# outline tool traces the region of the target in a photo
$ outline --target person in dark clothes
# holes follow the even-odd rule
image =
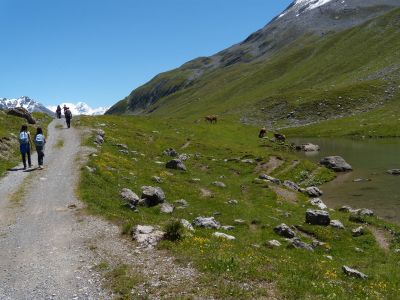
[[[58,119],[61,119],[61,109],[60,105],[58,105],[56,110],[56,114]]]
[[[70,129],[71,118],[72,120],[72,114],[69,108],[67,108],[64,112],[65,117],[68,129],[69,127]]]
[[[38,161],[39,169],[43,169],[44,147],[45,148],[46,141],[44,136],[42,128],[38,127],[35,135],[34,140],[35,145],[38,156]]]
[[[26,157],[28,160],[28,164],[30,169],[32,165],[31,162],[31,156],[32,142],[31,138],[27,125],[22,125],[20,132],[19,138],[20,148],[20,152],[22,157],[22,161],[24,166],[24,170],[26,170],[27,166],[26,161]]]

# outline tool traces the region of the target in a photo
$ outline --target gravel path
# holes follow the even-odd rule
[[[103,299],[108,297],[101,289],[101,276],[92,270],[93,253],[85,247],[85,238],[81,233],[83,224],[78,223],[73,210],[67,208],[71,204],[80,205],[74,194],[78,171],[76,157],[80,149],[80,136],[77,130],[56,128],[57,123],[65,126],[62,120],[54,120],[48,127],[48,139],[45,151],[45,169],[28,172],[18,171],[13,171],[0,181],[0,250],[0,299]],[[21,195],[21,203],[13,203],[12,196],[22,185],[25,189]],[[64,142],[64,146],[60,147],[56,145],[61,138]],[[37,157],[33,155],[33,164],[37,166]]]
[[[17,299],[112,299],[115,295],[111,291],[103,290],[104,271],[97,271],[96,265],[106,262],[111,268],[126,264],[141,279],[132,291],[133,298],[146,297],[150,299],[157,299],[195,296],[203,298],[196,283],[198,274],[190,265],[184,266],[175,263],[175,259],[163,251],[145,249],[121,236],[119,227],[99,218],[81,213],[82,205],[75,196],[75,189],[79,179],[79,166],[85,162],[85,158],[92,150],[80,146],[81,136],[79,131],[73,128],[66,130],[63,120],[55,120],[48,126],[48,137],[45,153],[44,170],[21,171],[21,165],[0,180],[0,300]],[[34,154],[32,161],[37,166],[37,158]],[[64,145],[60,147],[60,140],[64,140]],[[73,203],[77,208],[68,208]],[[57,128],[61,124],[64,128]]]

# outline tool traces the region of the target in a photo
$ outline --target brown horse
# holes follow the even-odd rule
[[[207,122],[213,123],[217,123],[217,121],[218,117],[215,115],[208,115],[210,116],[206,116],[205,119]]]
[[[267,131],[265,127],[263,127],[262,129],[261,127],[258,137],[260,138],[264,138],[265,134],[266,136]]]

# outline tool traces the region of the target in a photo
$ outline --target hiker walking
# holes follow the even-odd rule
[[[41,127],[38,127],[34,138],[34,142],[38,156],[38,163],[39,169],[43,169],[43,168],[44,148],[46,143],[45,137],[44,136],[43,131]]]
[[[31,154],[32,142],[31,138],[27,125],[22,125],[20,132],[19,138],[20,148],[20,152],[22,157],[22,161],[24,166],[25,171],[27,167],[26,162],[26,156],[28,159],[28,164],[30,169],[32,167],[31,160]]]
[[[69,108],[67,107],[64,112],[65,117],[68,129],[69,127],[70,129],[71,118],[72,120],[72,114]]]
[[[61,109],[60,105],[58,105],[56,110],[56,114],[58,119],[61,119]]]

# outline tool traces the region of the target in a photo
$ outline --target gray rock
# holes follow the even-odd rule
[[[93,167],[93,168],[89,166],[84,167],[89,171],[87,172],[94,173],[96,170],[97,169]]]
[[[240,161],[243,163],[249,164],[253,164],[256,162],[252,159],[244,159]]]
[[[317,145],[310,143],[305,143],[300,146],[300,150],[304,151],[305,152],[316,152],[320,150],[320,147]]]
[[[238,201],[234,199],[230,199],[227,203],[231,205],[237,205],[238,203]]]
[[[128,146],[125,144],[116,144],[116,146],[123,149],[128,150]]]
[[[325,166],[337,172],[340,172],[351,171],[352,169],[351,165],[346,162],[342,157],[338,156],[329,156],[320,160],[320,164]]]
[[[219,187],[224,188],[226,187],[225,183],[219,181],[216,181],[212,182],[212,185]]]
[[[352,233],[353,237],[358,237],[363,235],[364,233],[364,228],[361,226],[358,227],[352,230]]]
[[[194,183],[196,182],[200,182],[202,180],[199,178],[192,178],[190,181]]]
[[[390,169],[392,170],[388,170],[387,173],[393,175],[400,175],[400,169]]]
[[[136,206],[138,203],[140,199],[137,194],[136,194],[131,190],[127,188],[123,188],[120,193],[121,198],[129,204],[133,206]]]
[[[157,176],[152,176],[152,180],[157,183],[162,183],[162,181],[161,177]]]
[[[305,190],[305,193],[309,196],[315,198],[322,196],[323,192],[317,187],[313,186],[309,187],[308,186]]]
[[[326,226],[330,224],[330,220],[329,213],[325,211],[321,210],[316,210],[308,209],[306,212],[306,223],[308,223],[314,225],[321,225]]]
[[[144,199],[144,204],[147,206],[154,206],[156,205],[164,202],[166,197],[165,196],[164,191],[159,187],[146,186],[142,186],[141,189],[142,189],[142,193],[141,198]]]
[[[324,255],[324,257],[332,261],[333,259],[333,257],[329,255]]]
[[[189,205],[187,201],[183,199],[179,199],[179,200],[174,201],[175,204],[182,207],[187,207]]]
[[[274,232],[281,236],[288,238],[294,238],[296,235],[294,231],[288,226],[286,224],[282,223],[274,228]]]
[[[331,220],[330,225],[331,226],[335,228],[341,229],[345,229],[344,225],[338,220]]]
[[[219,232],[215,232],[214,234],[213,232],[213,236],[220,238],[223,238],[229,240],[235,240],[236,238],[234,236],[228,235],[224,233]]]
[[[363,208],[364,209],[360,209],[355,211],[358,215],[363,216],[373,216],[374,214],[374,212],[373,211],[369,209]]]
[[[236,219],[235,218],[234,223],[237,224],[241,225],[246,223],[246,221],[242,219]]]
[[[347,266],[342,266],[342,269],[345,274],[352,277],[362,279],[367,279],[368,277],[368,276],[361,272],[355,269],[351,268]]]
[[[100,135],[96,135],[95,139],[95,143],[99,144],[97,145],[102,145],[104,142],[104,138]]]
[[[259,179],[266,180],[272,183],[280,185],[281,184],[281,180],[278,179],[273,177],[266,174],[260,174],[259,177]]]
[[[202,227],[210,229],[219,229],[221,226],[219,222],[214,219],[216,218],[212,217],[197,217],[192,223],[192,225],[198,227]]]
[[[177,151],[176,150],[172,148],[169,148],[163,151],[163,153],[164,155],[172,157],[177,157],[178,155]]]
[[[359,253],[364,253],[364,250],[360,248],[356,247],[355,246],[354,250]]]
[[[160,211],[161,213],[170,214],[174,211],[174,206],[173,206],[170,204],[166,202],[165,202],[160,205]]]
[[[343,207],[339,208],[339,211],[344,212],[352,212],[355,210],[353,209],[349,206],[341,206]]]
[[[221,229],[225,230],[230,231],[235,229],[235,226],[227,225],[223,226],[221,226]]]
[[[133,239],[137,241],[139,243],[144,247],[148,248],[152,248],[157,245],[158,242],[164,237],[165,233],[152,226],[144,225],[138,225],[134,227],[133,232]]]
[[[279,241],[275,240],[270,240],[266,242],[266,246],[270,248],[280,247],[281,245],[281,243]]]
[[[26,121],[30,124],[36,124],[36,121],[28,110],[22,107],[16,107],[8,110],[7,114],[26,119]]]
[[[188,160],[189,159],[189,155],[185,153],[183,153],[179,155],[178,158],[179,160],[184,161]]]
[[[119,150],[119,152],[125,154],[129,154],[129,151],[124,149],[120,149],[122,150]]]
[[[310,251],[314,251],[313,247],[311,245],[301,241],[300,239],[295,237],[290,240],[289,243],[288,247],[293,247],[297,249],[304,249]]]
[[[182,220],[180,221],[183,226],[190,231],[195,231],[192,225],[191,223],[190,225],[190,222],[184,219],[180,219]]]
[[[101,129],[97,129],[96,132],[96,134],[102,137],[103,138],[105,138],[105,131]]]
[[[297,191],[299,191],[300,187],[295,183],[291,181],[287,180],[286,179],[283,183],[284,186],[290,189]]]
[[[177,159],[174,159],[166,163],[166,168],[180,170],[185,171],[187,170],[186,167],[181,160]]]
[[[319,198],[313,198],[309,200],[310,204],[314,206],[317,206],[320,210],[324,210],[328,208],[327,207],[325,203]]]

